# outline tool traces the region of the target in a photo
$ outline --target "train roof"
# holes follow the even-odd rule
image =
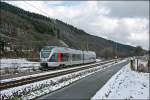
[[[73,49],[67,47],[63,47],[53,46],[45,46],[45,47],[41,49],[43,50],[47,50],[45,51],[49,50],[47,51],[55,50],[53,51],[58,51],[58,50],[62,52],[67,52],[65,51],[70,52],[82,53],[80,52],[89,53],[93,53],[94,54],[96,52],[92,51],[85,51]]]

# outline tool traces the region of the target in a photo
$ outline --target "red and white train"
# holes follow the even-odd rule
[[[82,64],[91,63],[96,61],[96,53],[92,51],[85,51],[77,50],[69,48],[64,47],[50,46],[45,46],[45,47],[41,49],[40,54],[41,66],[49,68],[56,67],[54,68],[58,67],[71,65],[75,65]]]

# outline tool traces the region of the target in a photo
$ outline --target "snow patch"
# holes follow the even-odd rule
[[[150,74],[148,73],[144,73],[132,71],[130,68],[130,64],[129,64],[125,66],[118,72],[103,86],[91,99],[91,100],[104,99],[142,99],[140,100],[144,99],[148,99],[150,98],[149,95],[149,79]]]
[[[38,62],[34,62],[28,61],[24,58],[18,59],[8,59],[2,58],[4,59],[0,59],[0,63],[1,69],[8,67],[7,68],[21,67],[31,67],[36,66],[36,67],[40,66],[40,63]]]

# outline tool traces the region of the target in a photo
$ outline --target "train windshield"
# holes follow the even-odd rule
[[[42,48],[41,53],[41,58],[48,58],[52,49],[55,47],[52,46],[44,46],[46,47]]]
[[[41,58],[48,58],[50,54],[50,50],[49,52],[47,51],[41,51]]]

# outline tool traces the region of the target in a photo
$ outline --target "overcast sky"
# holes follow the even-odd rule
[[[75,26],[76,27],[82,29],[88,33],[94,35],[98,36],[115,41],[125,44],[131,45],[134,46],[141,46],[145,49],[149,49],[149,1],[5,1],[16,6],[24,9],[28,11],[34,12],[53,18],[58,19]]]

